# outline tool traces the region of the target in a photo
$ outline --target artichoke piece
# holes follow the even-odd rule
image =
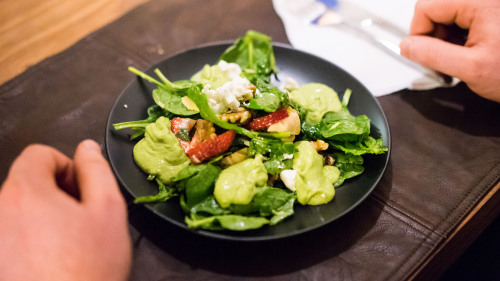
[[[248,148],[243,148],[221,159],[220,163],[221,167],[225,169],[226,168],[230,166],[241,162],[249,158],[248,155]]]

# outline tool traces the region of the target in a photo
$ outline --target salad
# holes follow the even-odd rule
[[[365,115],[353,116],[347,108],[352,92],[346,88],[341,100],[333,89],[321,83],[298,84],[293,78],[278,80],[278,69],[275,61],[271,37],[252,30],[237,40],[221,54],[216,65],[206,65],[187,80],[171,81],[158,69],[153,70],[157,79],[130,66],[129,71],[158,86],[151,92],[155,103],[148,108],[146,119],[112,124],[116,130],[132,129],[131,141],[135,142],[133,156],[136,164],[145,174],[148,180],[157,182],[158,193],[136,198],[135,203],[161,203],[176,199],[185,213],[185,222],[189,228],[241,231],[275,225],[292,216],[297,205],[334,204],[335,190],[347,180],[364,172],[363,155],[387,153],[381,138],[377,139],[370,136],[370,119]]]

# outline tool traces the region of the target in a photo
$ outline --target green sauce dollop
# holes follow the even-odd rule
[[[245,205],[250,203],[257,191],[257,187],[262,187],[267,183],[268,177],[267,171],[262,161],[262,155],[258,155],[254,158],[251,158],[237,164],[231,166],[221,172],[215,186],[214,195],[217,201],[221,207],[228,207],[232,204],[241,204]]]
[[[315,148],[307,141],[300,141],[295,144],[298,151],[294,154],[293,169],[297,171],[295,179],[295,186],[297,194],[297,198],[298,202],[304,205],[314,205],[325,204],[332,200],[335,194],[335,190],[333,184],[339,179],[340,171],[334,166],[323,166],[324,158],[316,152]]]
[[[159,117],[156,122],[148,125],[143,139],[142,139],[135,145],[133,150],[134,158],[138,166],[145,172],[160,179],[163,183],[167,184],[171,182],[171,178],[178,174],[182,169],[190,164],[190,160],[185,154],[179,142],[171,130],[169,118],[163,117]]]
[[[291,92],[292,101],[300,106],[307,111],[306,118],[306,123],[315,124],[320,122],[324,114],[331,111],[336,112],[341,110],[342,106],[337,94],[333,89],[323,84],[317,83],[309,83],[301,86]]]

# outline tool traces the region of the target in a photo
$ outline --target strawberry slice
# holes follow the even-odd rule
[[[190,158],[192,163],[200,163],[207,159],[211,158],[220,154],[224,152],[229,148],[235,137],[235,130],[230,130],[215,137],[211,139],[201,142],[192,144],[191,148],[186,152],[187,156]]]
[[[181,129],[185,128],[189,131],[192,129],[196,122],[196,120],[188,118],[186,118],[174,117],[171,121],[171,131],[175,134],[177,134]],[[177,138],[179,141],[181,146],[185,152],[186,154],[188,150],[189,150],[191,146],[190,142]]]
[[[286,109],[280,109],[268,115],[258,118],[253,119],[248,125],[249,130],[258,130],[269,126],[280,121],[280,120],[284,119],[288,117],[288,113]]]
[[[174,117],[171,121],[171,131],[175,134],[177,134],[182,128],[186,128],[190,131],[192,129],[196,122],[196,120],[188,118],[186,118]]]
[[[176,117],[171,120],[171,130],[175,135],[182,129],[186,128],[189,132],[196,123],[196,131],[192,140],[188,142],[178,138],[179,142],[185,153],[190,159],[192,163],[200,163],[207,159],[218,155],[226,151],[230,146],[235,137],[235,131],[233,130],[228,131],[220,135],[215,135],[213,125],[211,122],[202,119],[196,120],[185,118]]]

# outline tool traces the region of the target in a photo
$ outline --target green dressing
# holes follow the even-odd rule
[[[333,184],[339,179],[340,172],[336,166],[323,166],[324,158],[316,152],[315,148],[307,141],[300,141],[295,144],[298,151],[294,154],[293,169],[297,171],[295,179],[295,186],[297,194],[297,198],[298,202],[304,205],[314,205],[325,204],[332,200],[335,194],[335,190]]]
[[[231,166],[221,172],[215,186],[214,195],[220,206],[225,208],[230,206],[232,204],[241,204],[245,205],[250,203],[257,191],[257,187],[261,187],[267,184],[268,177],[268,173],[262,161],[263,155],[258,155],[254,158],[247,159],[237,164]]]
[[[167,184],[171,182],[171,178],[177,175],[182,169],[190,164],[190,160],[185,154],[179,142],[175,136],[171,131],[170,120],[165,117],[159,117],[156,122],[148,125],[144,137],[134,147],[133,152],[135,161],[140,168],[145,172],[160,179],[163,183]]]
[[[306,123],[315,124],[320,122],[324,114],[331,111],[336,112],[341,110],[342,106],[337,94],[333,89],[323,84],[317,83],[309,83],[301,86],[291,92],[292,101],[300,106],[307,111],[306,118]]]

